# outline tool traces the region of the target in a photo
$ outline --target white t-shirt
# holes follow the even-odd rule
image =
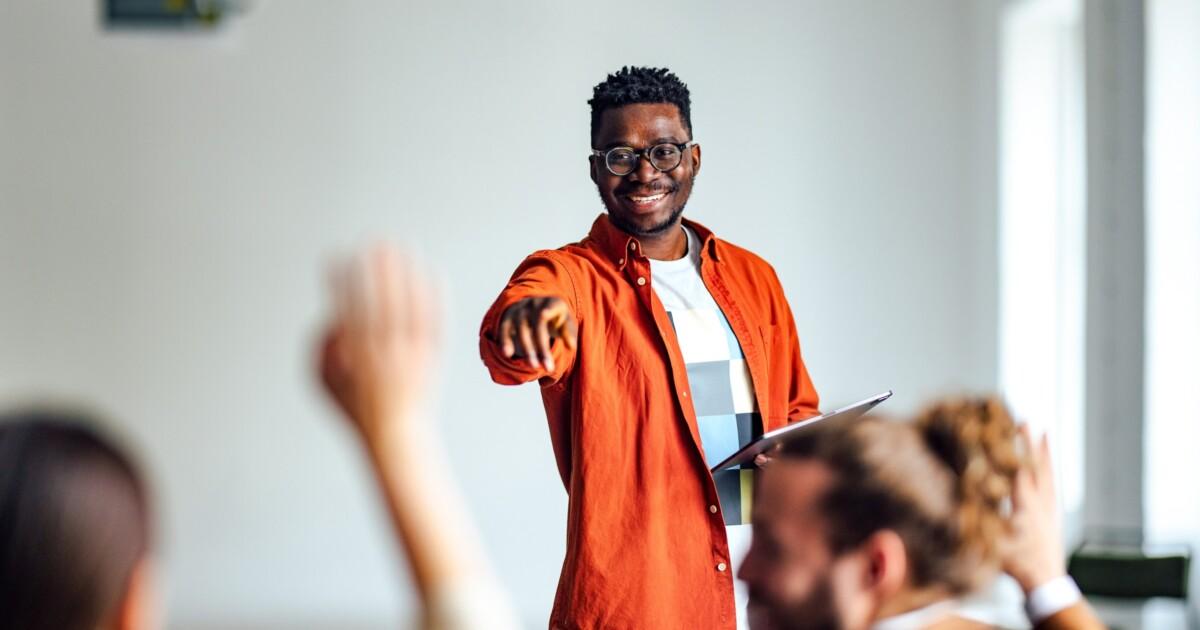
[[[700,271],[701,260],[699,238],[693,230],[684,227],[689,249],[683,258],[672,261],[651,260],[652,287],[670,317],[686,367],[691,395],[707,464],[711,467],[762,434],[762,422],[744,355],[727,319],[704,284]],[[743,468],[721,471],[713,474],[721,506],[719,515],[726,525],[730,554],[731,576],[735,575],[749,547],[754,469],[752,465]],[[744,584],[734,579],[736,609],[739,629],[748,627],[745,612],[747,596]]]

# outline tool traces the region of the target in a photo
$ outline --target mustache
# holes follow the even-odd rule
[[[663,193],[672,193],[678,190],[679,186],[675,185],[634,186],[626,186],[618,187],[615,191],[615,195],[625,195],[636,194],[648,196]]]

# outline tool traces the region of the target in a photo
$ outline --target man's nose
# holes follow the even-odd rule
[[[634,170],[629,174],[634,181],[647,182],[652,181],[658,177],[659,172],[650,162],[649,158],[645,154],[637,156],[637,163]]]

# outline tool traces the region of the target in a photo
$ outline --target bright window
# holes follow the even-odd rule
[[[1194,0],[1153,0],[1147,4],[1147,172],[1146,396],[1145,485],[1147,527],[1153,540],[1192,543],[1200,550],[1200,492],[1195,485],[1200,476],[1200,337],[1200,4]]]
[[[1048,433],[1054,446],[1062,499],[1070,524],[1081,509],[1083,496],[1084,256],[1084,109],[1081,12],[1078,0],[1029,0],[1008,5],[1003,16],[1000,45],[1000,374],[1001,388],[1017,415]]]

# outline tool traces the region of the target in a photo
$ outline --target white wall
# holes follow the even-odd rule
[[[351,440],[322,403],[309,375],[310,340],[323,310],[320,266],[330,252],[375,234],[419,245],[450,279],[445,431],[454,444],[448,465],[466,487],[502,576],[536,626],[546,619],[561,559],[565,509],[536,389],[492,386],[475,353],[478,320],[523,254],[580,238],[601,206],[585,173],[589,88],[623,63],[666,64],[693,89],[695,131],[706,161],[688,214],[775,263],[793,303],[810,370],[827,404],[894,387],[898,410],[945,389],[995,387],[995,222],[989,136],[978,131],[991,112],[972,39],[977,9],[956,0],[897,2],[686,3],[407,5],[401,3],[262,1],[227,33],[183,36],[104,33],[98,28],[97,3],[13,0],[0,5],[0,393],[60,392],[97,404],[139,443],[159,490],[172,619],[179,625],[370,623],[397,619],[409,607],[408,587]]]

